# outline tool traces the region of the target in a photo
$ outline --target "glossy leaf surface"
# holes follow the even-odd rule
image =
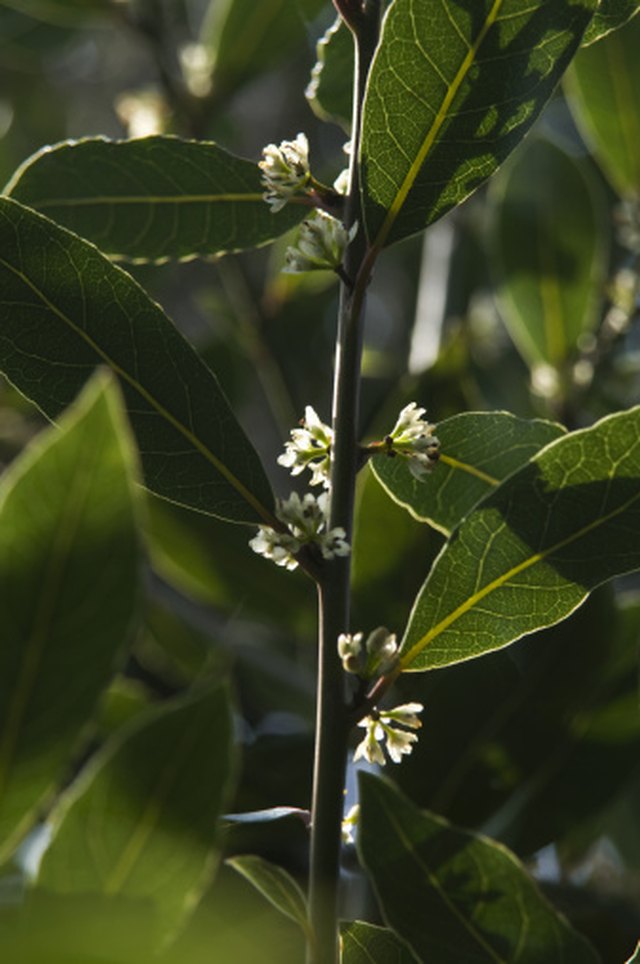
[[[415,480],[404,459],[375,456],[370,463],[375,475],[394,500],[408,509],[413,516],[448,534],[476,503],[498,486],[502,480],[522,466],[545,445],[564,434],[564,429],[557,424],[540,420],[524,420],[505,412],[464,413],[445,420],[436,426],[436,433],[441,445],[440,459],[433,472],[423,481]]]
[[[489,964],[506,964],[513,961],[524,964],[598,964],[599,958],[591,948],[551,907],[515,856],[502,846],[490,840],[456,828],[430,812],[420,810],[388,782],[367,774],[361,774],[361,825],[359,844],[360,857],[372,880],[385,918],[421,961],[437,960],[439,964]]]
[[[381,927],[360,921],[355,921],[341,924],[341,936],[343,944],[343,964],[416,964],[417,959],[403,942],[390,929]]]
[[[621,194],[640,195],[640,153],[637,148],[640,138],[640,118],[638,110],[637,94],[640,87],[640,17],[634,17],[629,23],[593,46],[580,51],[567,75],[569,103],[581,130],[613,187]]]
[[[558,0],[523,4],[521,0],[481,0],[472,4],[444,0],[427,4],[414,0],[395,0],[385,17],[381,40],[371,70],[364,107],[362,151],[363,201],[367,233],[374,250],[420,231],[463,200],[491,174],[521,140],[539,114],[574,53],[596,5],[596,0]]]
[[[256,247],[274,240],[302,220],[306,209],[292,204],[274,215],[264,200],[258,164],[233,155],[213,143],[189,141],[167,136],[155,136],[125,141],[114,141],[98,138],[67,142],[41,150],[19,167],[6,189],[6,193],[98,245],[107,254],[128,260],[145,261],[192,258]]]
[[[229,859],[225,862],[247,879],[274,906],[283,914],[296,922],[305,932],[309,932],[306,899],[298,884],[285,869],[255,855],[243,855]]]
[[[230,708],[226,690],[218,685],[184,701],[165,706],[137,721],[104,749],[92,763],[88,775],[74,785],[54,824],[54,837],[41,865],[37,883],[47,891],[64,894],[100,894],[111,898],[148,899],[157,911],[157,940],[170,934],[197,900],[208,880],[215,851],[216,823],[226,796],[232,765]]]
[[[640,11],[640,0],[600,0],[600,5],[586,31],[583,40],[583,45],[589,45],[622,26]]]
[[[97,365],[108,365],[118,376],[142,458],[146,485],[159,495],[192,508],[237,522],[252,522],[268,515],[273,498],[259,459],[234,416],[214,376],[164,314],[129,275],[112,264],[91,245],[11,199],[0,199],[0,302],[6,310],[0,324],[0,368],[13,384],[53,419],[71,401]]]
[[[638,964],[640,961],[640,943],[639,943],[633,955],[626,964]]]
[[[440,554],[414,604],[402,644],[402,668],[421,671],[465,660],[501,648],[530,632],[558,622],[579,606],[591,589],[614,576],[640,568],[640,407],[605,418],[593,427],[564,436],[548,446],[475,508],[462,522]]]
[[[316,50],[317,54],[317,61],[312,71],[311,80],[305,93],[313,110],[321,119],[337,121],[346,131],[350,131],[352,112],[354,61],[354,47],[352,35],[339,17],[318,42]]]
[[[92,383],[73,408],[62,416],[59,430],[51,429],[41,434],[3,476],[0,485],[0,618],[3,626],[0,653],[0,852],[4,857],[31,826],[39,806],[61,778],[78,738],[78,731],[88,722],[103,690],[107,687],[131,630],[137,607],[139,564],[133,502],[135,469],[130,439],[115,386],[103,373]]]
[[[531,367],[543,364],[558,368],[575,352],[581,336],[591,331],[597,323],[607,267],[606,223],[607,211],[598,185],[583,164],[548,141],[537,139],[530,142],[496,178],[493,197],[495,205],[490,250],[497,297],[502,316],[521,355]]]

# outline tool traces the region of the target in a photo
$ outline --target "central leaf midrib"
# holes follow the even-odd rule
[[[406,652],[400,662],[401,670],[408,669],[411,664],[426,647],[461,617],[474,608],[476,604],[496,590],[501,588],[513,577],[543,561],[568,545],[619,515],[640,499],[640,491],[624,503],[606,514],[584,526],[576,532],[545,550],[535,553],[495,579],[467,599],[432,628]]]
[[[31,206],[41,209],[60,207],[95,206],[116,204],[123,205],[145,205],[149,204],[160,205],[170,204],[174,205],[182,204],[263,202],[263,196],[260,192],[248,193],[159,195],[104,195],[56,198],[28,199]]]
[[[378,250],[382,248],[409,194],[441,128],[449,116],[449,110],[470,70],[478,52],[489,31],[495,22],[504,0],[495,0],[475,41],[470,47],[451,84],[414,160],[396,194],[376,237],[372,243],[372,248]]]
[[[258,514],[269,525],[280,526],[271,514],[231,471],[192,431],[173,415],[146,389],[138,381],[119,365],[85,332],[72,321],[64,312],[51,302],[43,292],[20,270],[0,257],[0,263],[22,280],[45,305],[91,347],[102,360],[137,392],[141,395],[152,408],[190,442],[193,447],[199,452]]]

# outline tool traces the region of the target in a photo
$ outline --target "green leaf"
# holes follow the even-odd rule
[[[360,921],[354,921],[341,924],[341,934],[343,945],[343,964],[416,964],[417,959],[392,930]]]
[[[158,261],[220,254],[263,245],[285,233],[303,218],[306,208],[291,203],[275,216],[263,199],[260,171],[256,163],[234,156],[213,143],[189,141],[167,136],[153,136],[125,141],[111,141],[101,138],[72,141],[43,149],[20,165],[4,192],[90,240],[110,255],[134,261]]]
[[[623,25],[640,11],[640,0],[600,0],[600,5],[586,31],[583,40],[583,46],[590,45]]]
[[[0,8],[4,7],[43,22],[58,26],[75,27],[86,27],[87,20],[91,20],[100,15],[105,16],[114,12],[112,0],[30,0],[27,9],[23,0],[0,0]]]
[[[640,193],[640,153],[637,148],[640,138],[640,118],[637,101],[637,92],[640,87],[640,59],[637,54],[640,44],[640,17],[635,17],[632,21],[600,42],[580,51],[566,77],[570,106],[580,129],[607,177],[618,193],[636,195]]]
[[[305,933],[309,934],[308,914],[305,896],[297,883],[285,869],[257,856],[251,854],[227,859],[226,863],[247,879],[267,900],[283,914],[296,922]]]
[[[404,459],[375,456],[370,463],[376,477],[392,498],[416,517],[448,535],[474,505],[499,485],[501,481],[525,464],[543,447],[566,432],[561,425],[541,420],[524,420],[506,412],[459,414],[436,425],[436,432],[441,444],[440,460],[432,474],[422,483],[411,474]]]
[[[305,94],[314,113],[323,120],[335,120],[348,132],[351,126],[354,65],[354,45],[352,35],[339,16],[319,40],[316,48],[317,60],[311,74],[311,79]]]
[[[364,106],[361,156],[364,212],[367,234],[374,251],[423,229],[460,202],[492,174],[525,135],[540,112],[574,54],[597,0],[540,0],[525,4],[520,0],[482,0],[466,5],[449,0],[427,4],[414,0],[395,0],[385,17],[381,40],[371,68]]]
[[[640,964],[640,944],[639,942],[632,957],[628,960],[627,964]]]
[[[227,690],[218,684],[183,701],[165,705],[139,719],[94,758],[87,774],[74,785],[54,821],[54,838],[42,861],[37,884],[51,892],[63,894],[98,894],[111,898],[148,899],[157,911],[157,941],[171,934],[200,897],[210,878],[215,851],[216,823],[226,797],[232,769],[232,724]]]
[[[485,962],[531,964],[596,964],[600,960],[588,943],[551,907],[515,856],[505,848],[491,840],[454,827],[442,818],[418,809],[388,781],[361,772],[361,823],[358,845],[361,859],[371,878],[385,918],[421,961],[437,960],[438,964],[481,964]]]
[[[415,602],[401,647],[401,668],[419,671],[459,662],[504,647],[525,634],[556,623],[574,610],[597,584],[640,567],[640,407],[605,418],[592,427],[557,439],[508,479],[465,518],[441,552]]]
[[[579,339],[594,328],[598,321],[607,268],[607,212],[600,188],[582,161],[572,157],[548,141],[537,139],[529,142],[494,182],[494,212],[490,245],[498,302],[504,320],[517,348],[530,367],[544,364],[558,369],[575,352]]]
[[[4,859],[31,825],[45,797],[53,790],[77,744],[78,733],[89,720],[131,634],[138,598],[138,559],[134,507],[132,447],[116,389],[104,373],[95,378],[72,409],[62,416],[59,430],[44,431],[2,477],[0,484],[0,619],[3,627],[0,661],[0,859]]]
[[[108,365],[118,376],[142,458],[146,485],[164,498],[238,523],[269,519],[273,498],[261,462],[233,415],[215,377],[155,303],[129,275],[112,264],[91,245],[11,199],[0,199],[0,291],[4,314],[0,326],[0,368],[12,383],[53,419],[70,402],[97,365]]]
[[[307,47],[306,29],[301,13],[310,18],[322,9],[326,0],[306,0],[298,6],[286,0],[227,0],[213,0],[203,23],[200,40],[207,48],[211,57],[213,89],[219,98],[241,86],[252,78],[288,59],[294,52]]]

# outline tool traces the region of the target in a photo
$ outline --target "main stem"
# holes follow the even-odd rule
[[[344,674],[337,652],[338,635],[349,630],[350,604],[350,557],[337,557],[329,563],[319,589],[319,634],[318,679],[309,890],[309,915],[313,938],[308,947],[307,964],[335,964],[338,960],[338,899],[341,834],[347,748],[350,725],[345,699]],[[334,440],[332,450],[330,528],[340,526],[346,530],[348,542],[352,542],[355,484],[358,465],[357,433],[365,290],[367,278],[354,288],[343,281],[341,286],[334,374],[333,419]],[[366,0],[356,41],[350,192],[346,202],[345,222],[348,228],[358,221],[358,230],[345,255],[344,270],[347,279],[359,278],[367,247],[361,211],[357,163],[363,99],[367,73],[378,38],[380,0]]]

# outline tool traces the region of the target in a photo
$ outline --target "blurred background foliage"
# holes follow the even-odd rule
[[[640,402],[640,111],[640,16],[581,53],[532,134],[489,185],[428,231],[385,252],[369,294],[361,423],[363,437],[379,438],[391,427],[400,406],[415,398],[435,422],[460,411],[506,409],[523,418],[553,418],[573,429]],[[426,704],[423,735],[413,757],[393,774],[417,803],[504,841],[528,862],[558,904],[612,964],[630,954],[640,929],[640,725],[638,677],[640,585],[630,578],[600,590],[566,622],[486,658],[399,682],[403,694]],[[116,139],[160,132],[213,140],[256,161],[264,144],[307,132],[315,176],[330,183],[345,165],[343,146],[348,134],[350,56],[328,1],[297,0],[0,0],[0,181],[6,184],[17,165],[45,145],[96,134]],[[148,495],[146,618],[125,670],[108,691],[90,740],[77,756],[76,767],[140,713],[205,677],[231,678],[241,754],[231,811],[309,805],[314,693],[314,592],[304,575],[283,573],[249,551],[246,530],[180,509]],[[288,494],[289,478],[273,461],[308,403],[328,420],[338,284],[330,277],[281,275],[286,239],[267,249],[217,260],[128,267],[210,364],[270,471],[277,494]],[[0,947],[12,961],[145,961],[145,908],[112,903],[107,940],[104,914],[87,899],[36,894],[24,901],[23,869],[10,864],[0,878]],[[397,632],[443,538],[396,506],[366,470],[361,477],[354,557],[355,629],[385,624]],[[223,868],[164,961],[300,961],[300,935],[238,876]],[[306,830],[291,817],[274,823],[230,825],[221,842],[226,853],[258,852],[304,876]],[[43,417],[6,383],[0,383],[0,462],[5,466],[44,425]],[[351,859],[345,885],[350,913],[362,914],[368,900]],[[319,47],[326,83],[316,63],[316,42],[331,28],[334,42]],[[122,932],[122,948],[113,943],[114,921]],[[95,951],[106,940],[109,958]]]

